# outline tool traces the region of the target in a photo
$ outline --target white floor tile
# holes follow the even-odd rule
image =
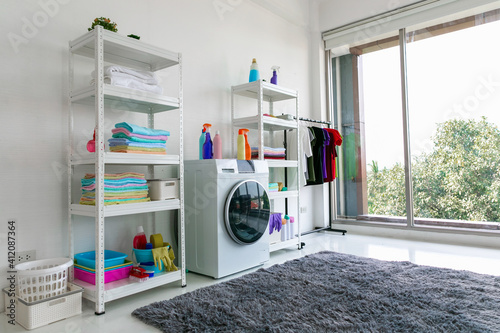
[[[260,267],[267,267],[310,254],[326,250],[384,260],[409,261],[417,264],[467,270],[485,274],[500,275],[500,249],[493,249],[430,243],[396,239],[347,234],[343,236],[337,233],[318,233],[304,236],[305,247],[301,250],[292,247],[272,253],[270,261]],[[94,304],[84,300],[82,314],[32,331],[37,333],[122,332],[158,332],[154,329],[131,316],[131,312],[137,308],[155,302],[171,298],[199,288],[222,282],[256,270],[256,268],[218,280],[193,273],[187,273],[187,287],[181,288],[179,283],[175,283],[143,292],[138,294],[114,301],[106,304],[106,314],[99,316],[94,315]],[[0,332],[26,332],[23,328],[17,324],[15,326],[8,324],[6,316],[2,315],[0,321]]]

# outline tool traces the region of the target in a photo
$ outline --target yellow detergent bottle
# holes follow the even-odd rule
[[[247,160],[251,160],[251,148],[248,141],[248,137],[247,134],[249,131],[248,129],[244,129],[245,147],[245,159]]]
[[[245,160],[246,155],[245,152],[245,133],[249,131],[248,129],[239,129],[237,140],[237,159],[240,160]]]

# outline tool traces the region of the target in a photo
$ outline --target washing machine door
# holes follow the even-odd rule
[[[267,230],[270,214],[270,201],[266,189],[258,182],[254,180],[246,180],[240,182],[233,187],[227,198],[225,206],[225,222],[226,228],[231,238],[236,242],[243,245],[248,245],[257,242],[264,234]]]

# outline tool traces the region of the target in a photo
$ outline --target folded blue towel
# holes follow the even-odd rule
[[[109,146],[121,146],[125,145],[134,147],[153,148],[166,148],[166,144],[164,143],[150,142],[135,142],[127,139],[121,138],[113,138],[108,140]],[[153,141],[161,141],[159,140],[150,140]]]
[[[115,124],[115,128],[124,128],[128,130],[129,132],[137,134],[148,135],[163,135],[168,136],[170,135],[169,131],[154,129],[143,127],[134,124],[130,124],[126,122],[123,122]]]
[[[134,137],[129,136],[123,133],[116,133],[111,136],[114,138],[122,138],[127,139],[131,141],[138,142],[159,143],[166,143],[166,140],[154,139],[149,139]]]
[[[104,180],[104,184],[107,185],[113,185],[118,186],[118,185],[139,184],[146,184],[147,182],[144,178],[144,180],[139,179],[125,178],[126,179],[116,180]],[[95,184],[95,178],[91,178],[93,179],[81,179],[81,185],[84,186]]]

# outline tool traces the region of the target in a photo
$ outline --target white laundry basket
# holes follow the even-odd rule
[[[34,302],[63,294],[67,291],[68,269],[73,265],[73,261],[68,258],[55,258],[51,259],[37,260],[16,265],[15,268],[17,271],[17,296],[21,299],[27,302]]]

